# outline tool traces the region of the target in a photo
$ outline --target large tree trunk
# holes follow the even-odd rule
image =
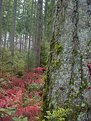
[[[49,63],[48,66],[47,79],[45,83],[44,105],[44,114],[46,110],[51,110],[59,105],[59,106],[63,106],[68,99],[69,98],[68,95],[71,96],[76,92],[80,91],[81,87],[81,84],[84,79],[86,75],[85,71],[83,72],[82,70],[86,52],[87,52],[87,47],[90,40],[91,34],[91,25],[88,26],[88,21],[90,24],[91,20],[90,18],[91,16],[91,8],[90,4],[88,8],[87,0],[69,0],[71,1],[63,0],[57,0],[57,4],[55,14],[55,19],[54,23],[52,39],[50,45],[50,55],[48,63]],[[81,103],[82,99],[81,95],[79,100],[80,100],[79,103]],[[88,11],[87,13],[88,9],[90,6],[89,13]],[[74,106],[75,104],[73,100]],[[74,117],[75,119],[78,117]],[[72,121],[74,120],[73,118]],[[83,75],[83,79],[82,77]]]

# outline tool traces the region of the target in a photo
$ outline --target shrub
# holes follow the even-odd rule
[[[26,53],[21,53],[18,51],[16,51],[13,58],[11,57],[11,53],[9,49],[3,49],[1,50],[2,52],[1,56],[0,54],[1,59],[0,64],[0,70],[3,72],[14,72],[14,74],[19,74],[17,73],[21,74],[20,73],[22,74],[24,71],[25,67],[25,63]]]
[[[47,116],[44,117],[49,121],[66,121],[66,120],[68,117],[71,111],[71,109],[57,108],[59,109],[54,109],[52,113],[49,111],[47,111]],[[46,119],[42,120],[42,121],[46,121],[44,120]]]

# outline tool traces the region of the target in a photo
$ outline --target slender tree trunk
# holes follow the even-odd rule
[[[45,9],[44,13],[45,11],[44,20],[44,37],[47,37],[47,21],[48,17],[47,19],[48,9],[48,1],[50,0],[46,0],[45,3]]]
[[[30,57],[29,59],[31,46],[32,33],[32,23],[33,11],[33,6],[34,2],[33,4],[34,1],[32,0],[31,15],[30,16],[30,26],[29,33],[29,37],[28,50],[28,72],[30,69],[30,65],[29,61]]]
[[[17,49],[18,39],[18,35],[16,33],[16,39],[15,44],[16,42],[15,46]]]
[[[13,10],[12,23],[10,37],[10,46],[12,58],[14,55],[14,42],[15,30],[16,16],[17,2],[17,0],[14,0],[14,2],[13,7],[14,5]]]
[[[10,36],[10,32],[7,34],[9,34],[7,42],[7,48],[9,48],[10,44],[9,45]]]
[[[36,0],[34,2],[34,8],[36,9],[33,9],[34,15],[33,28],[33,36],[32,37],[33,41],[32,39],[33,44],[32,48],[34,53],[35,53],[34,48],[35,50],[35,42],[36,30],[36,14],[37,8],[37,4]]]
[[[26,53],[27,49],[27,35],[25,35],[24,47],[24,50]]]
[[[20,52],[22,52],[22,34],[21,34],[19,39],[20,41]]]
[[[52,36],[52,32],[54,19],[55,7],[55,0],[51,0],[51,7],[52,5],[51,14],[51,19],[50,28],[51,32],[49,33],[51,33],[50,38],[51,40]],[[60,2],[61,2],[61,1],[60,0]]]
[[[32,5],[31,10],[30,21],[30,25],[29,29],[30,27],[29,32],[29,44],[28,48],[30,51],[30,46],[32,35],[32,24],[33,20],[32,22],[33,16],[33,6],[34,2],[33,4],[34,1],[32,0]]]
[[[23,37],[22,42],[23,40],[22,45],[22,51],[24,51],[24,45],[25,39],[25,35],[23,33]]]
[[[38,0],[37,10],[37,14],[36,18],[37,16],[36,21],[37,19],[36,24],[36,31],[35,44],[35,62],[36,60],[35,64],[36,62],[36,67],[39,66],[40,66],[40,43],[42,39],[42,12],[43,4],[43,0]]]
[[[3,0],[0,0],[0,45],[1,47],[2,39],[2,4]]]
[[[4,44],[4,49],[6,47],[7,39],[6,41],[7,38],[8,26],[9,12],[10,6],[10,0],[9,1],[7,11],[6,20],[5,27],[5,31]]]

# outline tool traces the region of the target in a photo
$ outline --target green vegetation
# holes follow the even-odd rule
[[[66,121],[69,116],[71,112],[71,109],[57,108],[59,109],[56,109],[52,110],[52,114],[50,111],[47,111],[47,116],[44,117],[47,119],[49,120],[47,121]],[[46,119],[42,120],[42,121],[46,121],[44,120]]]

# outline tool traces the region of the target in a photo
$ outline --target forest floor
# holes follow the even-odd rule
[[[0,74],[0,121],[12,121],[10,120],[19,121],[38,121],[39,118],[41,114],[42,106],[42,97],[44,81],[43,81],[44,76],[43,71],[46,69],[39,67],[38,68],[34,69],[30,72],[24,73],[23,77],[11,76],[7,74]]]

